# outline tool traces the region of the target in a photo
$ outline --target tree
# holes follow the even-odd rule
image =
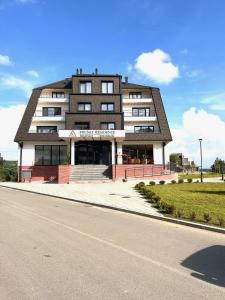
[[[177,154],[170,154],[170,163],[172,163],[178,165],[179,163],[179,155]]]
[[[212,172],[219,173],[221,173],[225,171],[225,161],[224,161],[221,159],[217,157],[216,160],[215,160],[213,165],[211,166]]]

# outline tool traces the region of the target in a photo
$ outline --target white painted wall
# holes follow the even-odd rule
[[[154,142],[153,145],[153,154],[154,164],[163,164],[163,147],[162,142]]]
[[[123,163],[122,154],[123,153],[122,148],[122,143],[121,142],[117,142],[117,164],[122,164]]]
[[[34,144],[26,143],[25,142],[23,146],[22,157],[22,166],[33,166],[34,164]]]

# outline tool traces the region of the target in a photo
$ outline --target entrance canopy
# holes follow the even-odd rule
[[[73,139],[74,140],[110,140],[123,141],[125,138],[125,130],[59,130],[58,134],[60,138],[61,138],[65,140]]]

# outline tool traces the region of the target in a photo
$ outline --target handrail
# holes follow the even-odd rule
[[[138,178],[149,177],[166,175],[171,174],[171,170],[170,169],[169,170],[167,165],[165,165],[165,169],[162,165],[156,166],[158,165],[148,165],[148,167],[144,166],[140,167],[128,168],[125,169],[125,179],[132,178]],[[147,171],[147,172],[144,171],[148,170]]]

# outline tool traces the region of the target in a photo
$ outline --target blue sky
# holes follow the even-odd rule
[[[225,0],[191,0],[187,1],[179,0],[115,0],[111,1],[33,0],[0,0],[0,105],[1,109],[27,103],[29,91],[33,87],[67,77],[74,73],[77,67],[81,67],[87,72],[92,72],[96,66],[100,72],[127,75],[131,81],[136,81],[150,85],[160,87],[170,125],[178,140],[182,129],[184,135],[189,135],[185,145],[180,145],[182,151],[186,151],[186,155],[194,156],[196,147],[189,148],[190,134],[189,125],[185,124],[185,116],[194,121],[197,125],[202,113],[206,113],[205,119],[213,123],[214,117],[223,125],[225,121],[225,22]],[[165,62],[176,68],[176,76],[172,76],[169,82],[165,82],[150,72],[154,69],[150,63],[149,70],[143,71],[137,64],[137,59],[144,53],[153,53],[157,49],[168,55]],[[208,162],[212,160],[212,156],[223,155],[225,143],[219,144],[222,153],[215,151],[209,154]],[[0,145],[0,152],[6,152],[4,145]],[[214,128],[212,124],[209,130],[213,133]],[[205,138],[211,139],[206,133]],[[173,147],[178,149],[176,142]]]

